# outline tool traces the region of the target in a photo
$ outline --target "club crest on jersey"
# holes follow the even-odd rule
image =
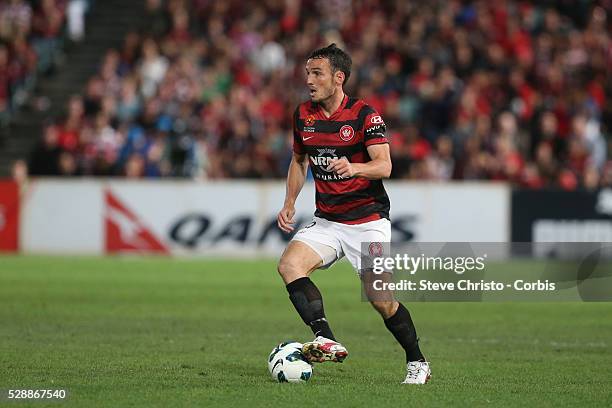
[[[304,121],[305,126],[310,127],[314,125],[315,119],[314,115],[311,114],[307,116]]]
[[[354,129],[349,125],[345,125],[341,127],[339,134],[340,138],[344,141],[347,142],[351,140],[354,137],[355,133]]]

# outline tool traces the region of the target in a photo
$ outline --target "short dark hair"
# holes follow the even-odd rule
[[[314,50],[308,57],[308,59],[328,58],[333,73],[340,71],[345,74],[345,78],[343,84],[347,82],[350,76],[352,63],[351,57],[343,50],[337,47],[335,43],[333,43],[328,46]]]

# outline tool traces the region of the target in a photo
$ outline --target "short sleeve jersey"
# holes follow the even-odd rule
[[[309,164],[315,181],[316,193],[316,216],[336,222],[348,224],[358,224],[384,218],[389,219],[390,202],[381,180],[370,180],[359,177],[343,178],[332,172],[328,171],[327,167],[332,159],[346,157],[350,163],[365,163],[371,160],[366,147],[376,144],[388,143],[385,124],[381,116],[371,107],[361,100],[345,96],[337,112],[328,117],[324,115],[320,106],[310,101],[300,104],[295,111],[293,122],[294,134],[293,151],[298,154],[308,154]]]

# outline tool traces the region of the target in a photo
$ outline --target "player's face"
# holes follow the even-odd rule
[[[306,64],[307,85],[309,89],[312,102],[320,102],[325,100],[332,96],[336,92],[339,82],[340,86],[342,78],[338,74],[334,75],[332,71],[328,58],[316,58],[314,59],[309,59]]]

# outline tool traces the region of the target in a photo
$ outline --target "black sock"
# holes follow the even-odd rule
[[[399,306],[395,314],[389,318],[384,320],[385,325],[406,352],[406,362],[424,360],[425,359],[419,348],[417,334],[409,312],[400,302]]]
[[[307,277],[302,277],[286,285],[290,300],[306,325],[310,327],[315,336],[322,336],[335,341],[335,338],[325,317],[321,293],[312,281]]]

